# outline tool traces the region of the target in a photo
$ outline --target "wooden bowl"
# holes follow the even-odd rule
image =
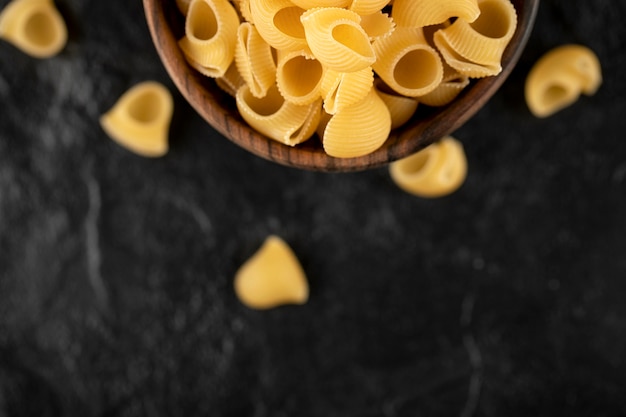
[[[353,158],[334,158],[325,153],[317,136],[295,147],[287,146],[263,136],[248,126],[238,113],[234,99],[221,90],[213,80],[199,73],[188,65],[176,42],[184,35],[184,18],[178,9],[174,0],[142,0],[151,36],[162,61],[174,83],[195,110],[215,129],[235,143],[252,153],[277,163],[297,168],[324,171],[357,171],[381,166],[414,153],[456,130],[469,119],[484,105],[503,83],[516,64],[531,32],[540,0],[511,0],[519,15],[516,31],[502,57],[502,71],[498,76],[484,78],[473,82],[450,105],[440,108],[430,108],[421,105],[412,119],[408,123],[392,132],[383,146],[369,155]]]

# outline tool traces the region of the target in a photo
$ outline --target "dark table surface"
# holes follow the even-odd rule
[[[350,174],[329,174],[294,170],[267,162],[240,149],[206,125],[177,92],[154,50],[139,1],[57,0],[69,27],[70,41],[60,56],[44,60],[32,59],[4,41],[0,47],[0,416],[245,416],[249,417],[538,416],[626,416],[626,195],[626,3],[621,0],[542,0],[532,37],[515,71],[486,107],[454,134],[465,145],[470,171],[463,187],[451,196],[430,200],[409,196],[394,186],[385,168]],[[604,83],[598,93],[549,118],[535,119],[524,104],[523,83],[531,65],[548,49],[566,43],[585,44],[597,53],[603,66]],[[169,153],[161,159],[143,159],[114,144],[102,131],[97,120],[131,85],[148,79],[162,81],[176,98]],[[291,244],[308,275],[312,292],[308,304],[258,312],[242,306],[231,286],[235,271],[270,234],[278,234]]]

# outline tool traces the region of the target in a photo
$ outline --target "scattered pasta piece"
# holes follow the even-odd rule
[[[234,279],[234,287],[236,295],[243,304],[254,309],[267,309],[286,304],[303,304],[307,302],[309,294],[309,289],[307,279],[301,264],[292,250],[284,240],[277,236],[272,235],[267,238],[262,246],[250,259],[243,264],[237,272]]]
[[[601,85],[602,79],[600,62],[592,50],[584,46],[571,44],[560,46],[549,51],[538,60],[531,69],[526,80],[525,89],[525,97],[528,107],[536,117],[547,117],[569,106],[579,99],[580,94],[593,95]]]
[[[52,0],[14,0],[5,7],[0,14],[0,37],[11,43],[24,52],[36,58],[47,58],[58,54],[63,48],[67,41],[67,26]]]
[[[392,163],[389,167],[390,177],[400,188],[409,193],[421,197],[432,198],[444,196],[453,193],[463,184],[467,173],[467,161],[462,145],[454,138],[448,136],[424,149],[410,156]]]
[[[147,81],[136,85],[123,94],[112,108],[100,118],[100,123],[104,131],[119,144],[137,154],[148,157],[160,157],[168,152],[168,132],[173,110],[173,100],[169,90],[159,83],[151,81]]]

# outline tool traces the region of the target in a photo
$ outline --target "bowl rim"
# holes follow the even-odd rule
[[[475,80],[462,92],[460,96],[447,106],[418,111],[410,121],[398,129],[392,130],[386,142],[377,150],[365,156],[349,158],[337,158],[327,155],[316,137],[294,147],[288,146],[266,137],[249,126],[239,115],[234,104],[234,99],[218,87],[212,79],[201,74],[189,65],[178,45],[176,32],[180,34],[183,30],[183,16],[178,10],[174,0],[143,0],[144,11],[153,43],[166,70],[179,91],[200,116],[216,130],[235,144],[260,157],[282,165],[308,170],[334,172],[351,172],[380,167],[416,152],[458,129],[479,111],[497,91],[508,77],[517,63],[527,43],[533,28],[540,0],[512,0],[518,14],[516,30],[502,56],[502,70],[498,75]]]

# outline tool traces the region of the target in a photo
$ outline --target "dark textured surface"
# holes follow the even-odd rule
[[[408,196],[393,186],[385,168],[356,174],[325,174],[299,171],[272,164],[244,152],[207,127],[174,90],[151,44],[140,1],[58,0],[58,4],[70,27],[70,41],[62,54],[50,60],[33,60],[3,41],[0,48],[0,416],[343,416],[626,416],[626,157],[625,2],[613,0],[544,0],[539,11],[536,28],[517,69],[489,104],[455,134],[464,144],[469,159],[469,177],[456,194],[433,201]],[[523,80],[533,62],[548,48],[571,42],[586,44],[599,54],[606,80],[598,93],[546,120],[533,119],[523,101]],[[176,109],[171,131],[171,152],[154,161],[138,157],[112,143],[100,129],[97,120],[131,84],[148,79],[162,81],[175,93]],[[309,276],[312,290],[309,304],[257,313],[242,306],[232,293],[232,275],[269,233],[279,234],[293,246]]]

